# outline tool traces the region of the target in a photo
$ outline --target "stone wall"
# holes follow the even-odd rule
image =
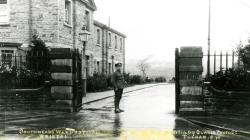
[[[10,90],[4,89],[0,89],[0,111],[15,111],[20,110],[24,111],[31,110],[39,110],[48,109],[49,106],[52,101],[52,99],[50,95],[50,88],[45,86],[46,87],[44,87],[37,89],[29,90],[21,89]]]
[[[9,7],[9,23],[4,25],[0,25],[0,42],[6,42],[19,43],[23,44],[24,43],[28,43],[29,41],[30,24],[29,23],[29,0],[11,0],[8,5]]]
[[[206,112],[207,115],[243,115],[250,116],[250,92],[231,91],[217,90],[209,85],[205,85],[203,91],[204,89],[204,108]]]

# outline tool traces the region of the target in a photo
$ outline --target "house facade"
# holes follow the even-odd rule
[[[94,72],[108,74],[112,72],[116,63],[122,63],[125,72],[125,35],[93,19],[93,14],[97,9],[93,0],[0,0],[0,57],[9,55],[9,60],[12,55],[16,55],[20,51],[25,51],[31,43],[33,36],[37,36],[46,43],[46,46],[50,48],[75,48],[82,50],[83,45],[79,38],[79,33],[81,30],[83,25],[86,25],[87,29],[90,33],[89,40],[86,47],[87,74],[92,76]]]

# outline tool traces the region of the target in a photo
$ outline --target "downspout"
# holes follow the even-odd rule
[[[106,74],[110,74],[108,73],[109,69],[108,71],[109,67],[109,61],[108,54],[109,56],[108,49],[109,51],[108,40],[108,31],[105,25],[104,28],[106,32],[106,47],[105,45],[106,49]]]
[[[59,43],[60,35],[59,37],[60,33],[60,10],[59,12],[60,8],[60,0],[57,0],[58,4],[58,5],[57,9],[58,7],[57,12],[57,40],[56,45],[57,43],[56,47],[59,47]]]
[[[29,6],[29,21],[28,19],[29,24],[28,22],[29,28],[28,26],[29,30],[29,34],[28,39],[29,39],[28,44],[29,46],[31,44],[32,36],[32,0],[29,0],[29,4],[28,2]]]
[[[101,28],[102,32],[101,31],[102,35],[102,39],[101,37],[102,41],[102,46],[101,44],[102,48],[102,73],[105,74],[106,74],[105,67],[106,63],[105,62],[105,37],[104,39],[105,35],[105,31],[103,27]]]
[[[77,48],[76,45],[76,35],[77,35],[76,31],[77,33],[76,28],[76,24],[77,26],[76,19],[76,1],[74,0],[72,0],[73,6],[73,14],[72,12],[73,18],[72,16],[73,20],[72,18],[73,25],[72,23],[73,27],[72,26],[73,34],[73,48],[76,49]]]

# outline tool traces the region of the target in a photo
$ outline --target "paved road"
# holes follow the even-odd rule
[[[61,138],[70,139],[83,139],[90,140],[88,139],[100,140],[104,139],[139,140],[161,140],[204,139],[210,139],[214,140],[225,139],[229,139],[236,140],[245,138],[234,135],[222,135],[221,132],[200,127],[180,117],[174,116],[174,107],[175,103],[174,96],[174,85],[162,85],[150,88],[125,94],[121,103],[121,107],[126,111],[124,113],[116,114],[114,112],[113,98],[111,98],[92,103],[84,106],[83,110],[78,113],[74,113],[51,117],[26,120],[10,121],[1,126],[0,130],[6,132],[0,139],[8,138],[21,139],[63,139]]]

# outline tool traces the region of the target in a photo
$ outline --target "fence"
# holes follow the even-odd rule
[[[0,88],[4,89],[19,88],[35,88],[40,87],[43,82],[50,78],[49,70],[50,68],[50,61],[49,54],[41,53],[32,53],[25,55],[26,54],[18,55],[20,54],[15,54],[12,52],[3,52],[0,56]]]
[[[209,76],[213,73],[215,75],[218,70],[222,72],[222,71],[226,71],[230,69],[230,68],[235,69],[233,68],[239,67],[241,66],[241,62],[239,57],[235,51],[230,52],[232,53],[225,52],[227,53],[223,53],[222,50],[218,55],[215,50],[214,54],[210,54],[204,55],[203,54],[204,58],[207,58],[207,61],[205,63],[207,63],[206,75]],[[206,66],[204,64],[202,65]],[[211,60],[212,58],[212,62]],[[223,62],[224,60],[224,64]],[[219,62],[219,66],[218,64]]]

